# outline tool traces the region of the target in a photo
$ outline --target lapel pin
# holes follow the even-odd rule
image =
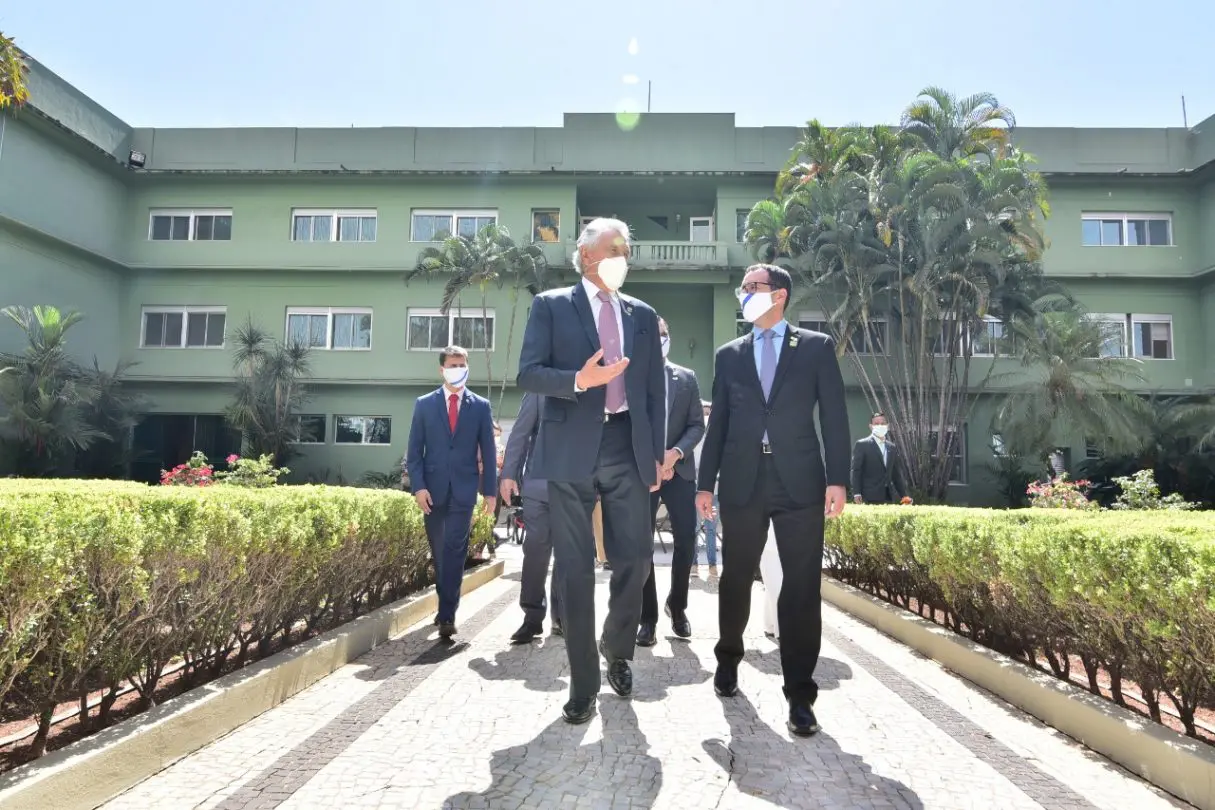
[[[796,347],[799,342],[799,336],[796,334],[791,334],[789,341],[789,347]]]

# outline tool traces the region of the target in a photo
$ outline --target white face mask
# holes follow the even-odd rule
[[[741,293],[738,298],[744,319],[753,323],[772,309],[774,305],[771,292],[757,292],[753,293]]]
[[[669,353],[670,345],[670,336],[661,336],[660,341],[661,349],[663,358],[666,359]]]
[[[880,439],[884,439],[888,432],[888,425],[874,425],[871,429],[874,436]]]
[[[624,257],[609,257],[601,261],[596,268],[599,277],[607,289],[614,292],[622,287],[628,272],[628,260]]]
[[[443,370],[443,376],[446,383],[453,388],[462,388],[466,382],[469,372],[468,367],[445,367]]]

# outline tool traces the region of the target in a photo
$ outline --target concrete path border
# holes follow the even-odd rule
[[[1162,726],[1076,686],[997,653],[917,615],[823,575],[822,594],[828,602],[903,643],[1122,766],[1160,788],[1204,810],[1215,810],[1215,753],[1211,747]]]
[[[284,701],[412,626],[437,609],[437,594],[432,588],[380,608],[332,630],[174,698],[146,712],[0,776],[0,806],[6,810],[91,810],[191,753],[203,747]],[[501,559],[465,572],[461,592],[466,594],[502,576],[505,563]]]

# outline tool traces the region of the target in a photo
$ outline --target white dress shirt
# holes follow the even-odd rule
[[[597,332],[598,330],[603,302],[597,297],[602,290],[592,282],[584,277],[580,280],[587,295]],[[624,350],[624,330],[621,305],[618,293],[609,293],[609,302],[615,312],[622,355]],[[618,412],[628,411],[627,393],[624,402]],[[581,393],[586,389],[579,389],[575,383],[575,393]]]

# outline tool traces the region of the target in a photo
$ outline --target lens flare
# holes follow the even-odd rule
[[[615,115],[617,125],[621,130],[626,132],[631,131],[637,127],[640,121],[641,114],[638,103],[634,100],[630,98],[624,98],[617,105],[617,111]]]
[[[638,38],[634,37],[629,40],[627,51],[628,50],[629,55],[634,56],[638,54],[639,50]]]
[[[639,77],[635,74],[627,74],[622,77],[622,82],[626,85],[637,85],[639,82]]]

